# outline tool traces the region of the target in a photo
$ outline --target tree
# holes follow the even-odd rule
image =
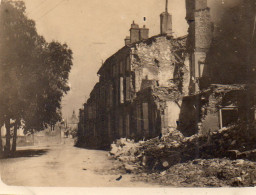
[[[21,120],[25,125],[25,131],[41,130],[48,125],[52,125],[61,119],[61,99],[66,92],[70,89],[67,84],[69,74],[72,64],[72,52],[66,44],[61,44],[55,41],[48,44],[44,38],[37,33],[34,21],[28,19],[25,14],[25,4],[21,1],[3,1],[0,6],[0,24],[2,28],[0,35],[0,81],[1,85],[0,92],[0,117],[6,127],[6,141],[5,150],[9,155],[11,148],[10,140],[11,138],[11,127],[13,127],[13,144],[12,151],[16,151],[16,143],[17,129],[22,125]],[[13,124],[10,123],[12,118]]]
[[[25,127],[26,131],[33,130],[39,130],[43,128],[48,125],[54,125],[57,121],[61,121],[61,99],[65,93],[67,93],[70,89],[67,83],[69,74],[72,64],[72,52],[66,44],[61,44],[57,42],[52,42],[47,44],[41,56],[42,57],[41,61],[43,61],[43,68],[38,73],[36,77],[37,81],[34,82],[35,86],[31,92],[28,88],[28,92],[35,93],[31,96],[35,97],[27,108],[24,116],[25,122],[26,120]]]

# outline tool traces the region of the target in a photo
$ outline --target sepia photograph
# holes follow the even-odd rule
[[[0,177],[4,186],[37,187],[90,187],[163,188],[209,188],[252,189],[256,184],[256,0],[15,0],[0,0]]]

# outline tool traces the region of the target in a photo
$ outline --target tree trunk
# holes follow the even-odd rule
[[[10,118],[8,118],[5,120],[6,132],[6,141],[5,150],[4,148],[5,155],[9,156],[10,154],[10,141],[11,137],[10,132]]]
[[[13,155],[16,151],[16,147],[17,133],[18,126],[17,123],[15,123],[14,128],[13,140],[12,145],[12,153]]]

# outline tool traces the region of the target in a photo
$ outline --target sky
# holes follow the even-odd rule
[[[71,89],[64,97],[62,101],[62,110],[64,119],[70,117],[73,111],[78,115],[78,109],[83,107],[83,105],[89,97],[91,91],[98,80],[97,71],[105,60],[117,51],[124,46],[124,38],[129,35],[130,26],[133,20],[141,26],[146,25],[149,29],[149,36],[153,36],[160,33],[160,19],[159,15],[165,10],[165,0],[24,0],[27,8],[26,12],[28,17],[36,22],[36,27],[39,34],[45,37],[48,42],[54,40],[63,43],[67,43],[73,52],[73,66],[70,73],[69,82]],[[168,11],[173,15],[173,27],[174,37],[182,36],[187,34],[187,24],[185,20],[185,0],[169,0]],[[146,21],[142,20],[146,16]]]

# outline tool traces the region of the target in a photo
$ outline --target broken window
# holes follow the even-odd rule
[[[115,104],[118,105],[119,103],[119,84],[120,82],[118,78],[115,80]]]
[[[124,81],[123,77],[120,77],[120,103],[124,103],[124,84],[123,86]]]
[[[199,61],[199,77],[203,77],[204,73],[205,64],[204,63],[200,63]]]
[[[129,55],[126,59],[126,71],[130,71],[130,58]]]
[[[228,107],[220,109],[220,128],[226,127],[237,122],[238,120],[238,109],[235,107]]]
[[[126,87],[125,85],[126,95],[125,93],[126,97],[126,101],[129,101],[130,99],[130,78],[128,75],[126,78],[126,83],[125,81]]]
[[[149,131],[149,122],[148,107],[148,103],[144,103],[142,104],[143,118],[143,129],[145,133],[148,133]]]

